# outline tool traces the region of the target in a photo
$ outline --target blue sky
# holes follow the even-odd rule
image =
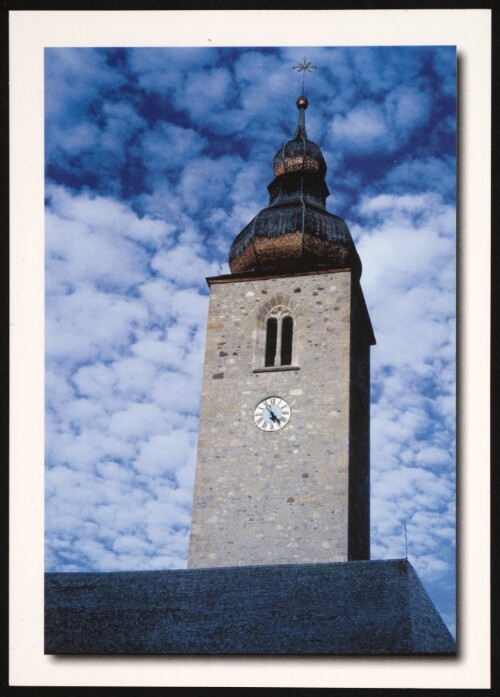
[[[72,571],[183,568],[186,564],[208,297],[205,276],[228,272],[227,253],[232,239],[267,202],[273,155],[295,130],[301,78],[289,68],[306,54],[318,68],[306,82],[308,136],[321,147],[327,163],[328,209],[348,222],[363,263],[362,285],[378,342],[372,350],[371,491],[372,558],[405,557],[404,521],[407,529],[408,556],[452,631],[455,623],[455,225],[456,55],[454,47],[163,49],[45,49],[46,166],[46,569]]]

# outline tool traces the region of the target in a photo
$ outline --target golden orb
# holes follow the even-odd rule
[[[300,96],[297,100],[296,104],[298,109],[307,109],[308,105],[308,101],[306,97],[304,96]]]

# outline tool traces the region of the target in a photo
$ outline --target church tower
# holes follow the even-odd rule
[[[326,210],[325,203],[329,193],[325,180],[327,167],[319,147],[308,139],[305,122],[307,99],[302,96],[297,100],[298,124],[294,136],[280,148],[273,161],[274,179],[268,187],[270,202],[235,238],[229,251],[230,274],[207,279],[210,289],[210,297],[189,557],[189,568],[274,564],[296,564],[369,559],[369,441],[370,345],[376,343],[360,285],[361,264],[346,222]]]

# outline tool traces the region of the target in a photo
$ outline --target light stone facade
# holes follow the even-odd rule
[[[264,277],[225,276],[209,280],[211,288],[189,556],[189,568],[265,564],[345,561],[351,558],[367,558],[366,552],[353,551],[352,540],[359,532],[350,530],[349,507],[362,512],[362,522],[354,520],[367,547],[368,467],[367,437],[352,445],[352,421],[361,415],[362,431],[368,429],[369,362],[366,357],[373,336],[359,286],[349,269]],[[264,368],[265,318],[277,306],[288,308],[294,320],[292,366]],[[254,424],[254,409],[262,399],[272,396],[282,397],[291,406],[291,419],[280,431],[264,432]],[[362,483],[360,488],[348,479],[355,470]],[[356,375],[358,397],[353,397],[352,375]],[[353,451],[364,462],[351,463]],[[353,340],[361,346],[361,351],[353,351]]]

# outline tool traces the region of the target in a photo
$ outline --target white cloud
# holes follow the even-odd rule
[[[130,239],[136,242],[155,244],[163,244],[173,228],[167,221],[146,216],[140,219],[128,206],[113,199],[88,193],[72,195],[64,187],[49,186],[46,191],[50,201],[49,213],[53,214],[55,219],[60,221],[59,228],[50,236],[48,250],[49,252],[52,238],[55,244],[57,240],[57,233],[64,236],[67,225],[74,222],[76,229],[83,230],[87,236],[90,231],[100,238],[110,238],[115,246],[119,244],[120,238]],[[67,252],[71,252],[71,245],[75,244],[72,237],[67,243]],[[79,260],[74,256],[73,265]],[[139,248],[133,247],[133,251],[137,253]]]
[[[127,299],[120,295],[98,291],[89,284],[83,284],[75,292],[56,298],[50,298],[47,302],[46,335],[46,346],[47,356],[54,360],[87,361],[99,358],[109,360],[117,355],[117,344],[121,345],[130,341],[134,325],[145,320],[145,309],[136,301]]]
[[[107,197],[70,193],[61,187],[51,187],[47,229],[47,271],[49,278],[46,320],[48,434],[47,439],[47,525],[48,563],[65,570],[75,570],[79,564],[91,568],[111,569],[176,567],[185,563],[191,497],[207,298],[203,277],[218,272],[219,266],[205,260],[197,231],[186,227],[170,259],[168,251],[156,252],[157,245],[170,241],[171,226],[148,216],[140,218],[128,207]],[[156,266],[159,276],[152,280],[151,272]],[[193,252],[198,251],[197,265],[193,265]],[[165,477],[165,487],[158,482]]]
[[[99,129],[100,135],[99,146],[101,150],[101,154],[105,154],[105,158],[112,155],[120,161],[124,161],[127,153],[123,146],[139,132],[143,131],[147,127],[147,123],[137,112],[133,106],[122,102],[115,103],[104,103],[102,109],[102,115],[104,122],[104,126]]]
[[[231,191],[233,180],[241,168],[242,162],[238,157],[223,157],[216,160],[205,158],[199,158],[186,164],[181,177],[179,189],[189,213],[203,213],[205,209],[210,209],[227,198]]]
[[[431,95],[427,90],[408,85],[398,87],[390,93],[386,100],[386,107],[390,121],[399,132],[404,131],[407,137],[415,128],[427,122],[432,103]]]
[[[114,412],[109,421],[109,427],[110,433],[119,437],[128,439],[141,438],[143,439],[166,430],[168,425],[165,414],[160,410],[158,406],[152,403],[133,403],[128,405],[126,409]]]
[[[144,159],[147,163],[150,175],[156,179],[161,179],[166,171],[176,171],[181,168],[201,152],[206,145],[206,140],[199,135],[195,130],[184,128],[168,122],[161,122],[153,128],[145,132],[141,141]]]
[[[183,90],[178,96],[178,103],[181,108],[187,109],[194,120],[202,119],[214,122],[218,122],[220,111],[224,110],[234,95],[231,73],[226,68],[212,68],[201,73],[195,72],[188,73]]]
[[[206,276],[217,275],[220,268],[219,264],[215,263],[210,263],[196,254],[196,249],[193,250],[192,246],[187,245],[180,245],[173,249],[168,251],[159,251],[151,261],[152,268],[160,272],[164,278],[182,287],[190,286],[201,283]],[[191,300],[196,301],[195,294]]]
[[[444,196],[450,196],[454,197],[456,184],[456,173],[454,160],[449,156],[439,158],[435,157],[418,158],[410,156],[397,163],[390,169],[385,178],[385,186],[394,193],[400,193],[409,189],[417,189],[440,192]]]
[[[390,133],[383,108],[372,102],[366,102],[355,106],[346,116],[338,115],[333,118],[331,126],[331,131],[333,139],[341,142],[344,149],[360,152],[368,152],[387,148]]]
[[[420,194],[368,194],[358,203],[359,226],[353,226],[364,267],[362,281],[377,339],[372,355],[372,387],[374,395],[371,424],[372,462],[371,482],[372,554],[375,558],[396,558],[405,556],[407,547],[410,560],[425,583],[432,589],[449,575],[454,565],[455,514],[450,506],[454,500],[455,460],[454,440],[455,420],[455,262],[455,216],[453,207],[445,203],[438,192],[427,191]]]
[[[101,52],[75,48],[69,48],[62,51],[45,50],[46,87],[45,92],[45,107],[48,129],[54,126],[71,124],[76,118],[76,109],[86,108],[98,95],[103,88],[118,88],[124,84],[126,80],[125,76],[119,72],[107,69],[105,61],[105,55]]]
[[[142,447],[138,456],[133,462],[133,466],[141,473],[153,476],[160,476],[166,473],[175,473],[180,469],[186,466],[187,462],[191,464],[193,457],[193,444],[183,431],[178,430],[164,435],[156,435],[147,440]],[[176,406],[177,398],[175,392],[171,398]],[[178,408],[182,408],[182,403]]]
[[[131,69],[137,75],[140,85],[149,92],[158,94],[167,100],[173,89],[182,83],[184,73],[205,66],[211,66],[217,59],[217,51],[190,47],[180,51],[176,50],[158,48],[154,50],[141,48],[130,49],[128,53],[128,61]],[[169,69],[173,62],[175,69]]]
[[[424,86],[411,85],[399,85],[385,95],[384,101],[366,100],[359,100],[344,113],[336,113],[331,122],[331,134],[338,147],[344,151],[365,154],[377,152],[385,153],[402,149],[415,129],[427,123],[432,103],[431,94]]]

